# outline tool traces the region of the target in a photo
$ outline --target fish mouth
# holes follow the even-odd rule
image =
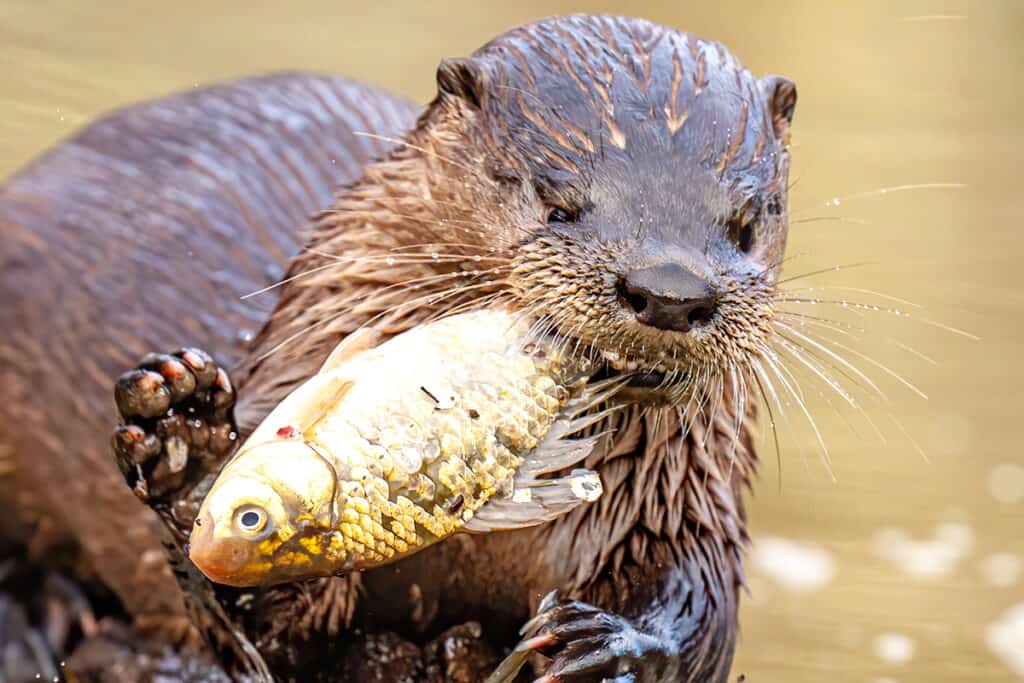
[[[214,533],[215,522],[208,511],[203,511],[195,523],[187,551],[191,561],[206,577],[215,582],[227,585],[238,586],[252,585],[246,580],[246,572],[252,560],[252,550],[249,544],[235,538],[215,538]]]

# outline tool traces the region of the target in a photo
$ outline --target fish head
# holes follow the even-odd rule
[[[323,539],[331,534],[334,516],[335,471],[328,461],[311,446],[300,440],[267,442],[242,449],[222,471],[203,502],[193,527],[189,545],[189,558],[211,581],[232,586],[268,585],[318,573],[332,573],[322,555]]]

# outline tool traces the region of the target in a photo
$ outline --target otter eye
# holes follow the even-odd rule
[[[729,220],[727,228],[729,238],[741,253],[749,254],[754,246],[756,235],[756,227],[761,214],[761,205],[750,201],[740,211]]]
[[[267,514],[263,509],[256,506],[246,506],[235,512],[235,523],[239,530],[245,533],[250,534],[257,533],[263,530],[267,522]]]
[[[738,249],[745,254],[749,254],[753,246],[754,238],[754,228],[753,224],[748,224],[741,227],[738,232],[736,242]]]
[[[555,207],[549,210],[547,221],[549,223],[569,223],[574,222],[578,219],[578,215],[567,209],[560,207]]]

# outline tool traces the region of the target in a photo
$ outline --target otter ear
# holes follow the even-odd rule
[[[777,138],[785,144],[789,143],[791,125],[797,100],[797,92],[795,84],[791,81],[781,76],[765,76],[760,81],[761,87],[767,96],[774,129]]]
[[[480,110],[487,85],[487,77],[481,65],[475,60],[471,58],[447,58],[440,63],[437,72],[437,81],[440,94],[459,98],[476,108]]]

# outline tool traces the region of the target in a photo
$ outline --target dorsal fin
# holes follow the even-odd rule
[[[373,327],[361,327],[345,337],[331,352],[319,370],[320,373],[336,369],[360,353],[375,347],[382,341],[385,336],[381,331]]]

